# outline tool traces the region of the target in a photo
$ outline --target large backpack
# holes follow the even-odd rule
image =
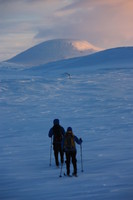
[[[59,125],[54,125],[53,128],[54,137],[54,141],[52,142],[57,143],[61,143],[63,137],[62,132],[61,126]]]
[[[67,132],[65,136],[64,143],[64,149],[66,150],[70,150],[70,151],[75,149],[75,142],[73,133],[71,133]]]

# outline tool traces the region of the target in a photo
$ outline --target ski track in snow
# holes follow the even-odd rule
[[[133,200],[133,159],[132,155],[133,149],[133,88],[133,70],[128,70],[114,70],[100,72],[98,70],[94,73],[83,73],[83,71],[71,71],[71,79],[63,75],[63,70],[59,70],[53,75],[28,75],[22,71],[20,75],[16,69],[12,72],[1,73],[0,78],[0,157],[0,199],[3,200],[34,200],[49,199],[53,200],[60,199],[69,200],[67,199],[79,200],[83,199],[98,200]],[[77,144],[78,178],[73,177],[71,178],[65,177],[59,178],[60,170],[55,167],[53,153],[52,154],[52,167],[49,166],[50,148],[50,140],[47,135],[53,120],[57,116],[66,130],[67,126],[72,126],[75,134],[83,139],[83,159],[84,173],[81,172],[80,148]],[[65,170],[65,166],[63,166],[63,173]]]

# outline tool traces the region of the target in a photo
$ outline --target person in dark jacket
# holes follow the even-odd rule
[[[59,123],[59,119],[54,119],[53,123],[53,127],[49,130],[49,134],[48,135],[51,139],[53,136],[53,147],[55,160],[56,166],[59,166],[59,161],[58,154],[60,154],[60,158],[62,165],[64,161],[64,153],[62,149],[62,140],[65,134],[65,131],[63,127],[62,126],[61,127]]]
[[[71,175],[76,176],[77,176],[77,166],[76,151],[77,153],[76,149],[76,145],[75,142],[80,145],[82,143],[82,139],[76,138],[78,137],[74,135],[71,127],[69,127],[68,126],[67,131],[64,137],[62,145],[66,156],[66,164],[67,176],[70,176],[70,163],[72,159],[73,169],[73,174]]]

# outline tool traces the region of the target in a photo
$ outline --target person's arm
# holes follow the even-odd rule
[[[65,135],[65,131],[63,127],[61,127],[62,131],[62,135],[64,136]]]
[[[48,134],[49,137],[51,138],[53,135],[53,129],[51,128]]]
[[[74,139],[76,143],[80,145],[82,143],[82,139],[77,137],[78,136],[74,136]]]

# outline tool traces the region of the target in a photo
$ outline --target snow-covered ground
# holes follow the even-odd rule
[[[51,200],[82,200],[133,200],[133,67],[127,65],[123,65],[122,69],[113,66],[109,68],[100,70],[99,67],[92,71],[90,67],[83,67],[81,62],[81,67],[67,68],[62,60],[62,66],[45,66],[37,69],[31,68],[27,70],[22,68],[9,68],[0,66],[0,200],[42,200],[46,199]],[[48,132],[52,125],[54,118],[59,118],[62,126],[66,129],[69,125],[72,127],[75,134],[83,139],[83,162],[84,172],[81,172],[81,155],[80,146],[77,145],[78,174],[78,178],[59,177],[60,169],[55,168],[54,158],[52,152],[52,167],[49,166],[50,152],[50,140],[48,137]],[[65,164],[62,171],[65,172]],[[67,76],[68,72],[72,76]]]

